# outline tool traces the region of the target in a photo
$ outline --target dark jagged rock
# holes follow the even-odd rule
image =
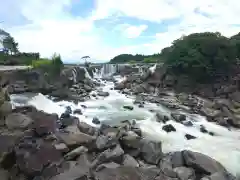
[[[132,106],[125,105],[124,107],[123,105],[123,108],[129,110],[133,110],[135,108]]]
[[[92,121],[92,123],[96,124],[100,124],[101,123],[99,119],[96,117],[94,117]]]
[[[203,133],[208,133],[208,132],[204,126],[202,124],[200,127],[200,131]]]
[[[176,128],[171,124],[167,124],[169,125],[165,125],[161,128],[168,133],[171,132],[176,132]]]
[[[77,109],[73,111],[73,114],[77,114],[82,115],[82,110],[81,109]]]
[[[171,115],[175,121],[180,122],[182,122],[186,120],[186,115],[182,114],[175,113],[171,113]]]
[[[98,96],[102,96],[105,97],[109,96],[109,92],[108,92],[101,91],[97,93]]]
[[[196,139],[196,137],[189,134],[185,134],[185,137],[187,140]]]
[[[156,118],[157,122],[160,122],[167,123],[165,122],[169,121],[169,117],[165,115],[159,114],[161,113],[156,113]]]

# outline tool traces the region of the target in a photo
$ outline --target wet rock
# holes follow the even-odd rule
[[[123,163],[121,163],[125,166],[134,167],[139,167],[139,163],[131,156],[129,154],[125,154],[123,158]]]
[[[190,121],[183,121],[182,124],[187,127],[192,127],[193,125],[194,124]]]
[[[183,155],[185,162],[185,164],[189,167],[194,167],[195,171],[197,171],[202,174],[212,174],[218,172],[226,172],[225,168],[218,162],[211,158],[207,156],[200,153],[189,151],[183,151]]]
[[[117,90],[123,90],[125,87],[124,83],[117,83],[119,84],[115,84],[114,89]]]
[[[185,137],[187,140],[196,139],[196,137],[189,134],[185,134]]]
[[[91,166],[94,170],[98,165],[105,163],[112,162],[117,162],[115,163],[122,162],[123,157],[124,153],[123,149],[119,146],[121,145],[117,145],[116,147],[112,149],[108,149],[99,154],[97,158],[92,162]]]
[[[62,128],[66,128],[67,126],[76,125],[79,123],[79,119],[77,117],[73,116],[69,115],[71,116],[65,117],[60,119],[61,127]]]
[[[65,112],[61,114],[60,119],[67,118],[68,118],[72,115],[69,114],[71,113]]]
[[[81,105],[82,108],[86,109],[88,107],[85,105]]]
[[[139,104],[138,107],[140,108],[144,108],[144,105],[143,104]]]
[[[23,114],[19,113],[12,113],[7,116],[5,121],[6,125],[9,129],[24,129],[28,127],[33,121],[31,118]]]
[[[206,126],[201,125],[200,128],[200,132],[204,133],[208,133],[208,132],[205,127]]]
[[[184,180],[193,179],[193,180],[197,177],[195,177],[195,173],[193,169],[192,168],[182,167],[176,167],[178,168],[174,168],[174,170],[177,174],[177,176],[179,179],[180,180]]]
[[[141,147],[141,143],[142,145],[141,140],[142,138],[136,134],[128,133],[127,135],[122,137],[120,141],[121,141],[121,144],[125,147],[133,149],[140,149]]]
[[[133,106],[130,106],[127,105],[123,106],[123,108],[129,110],[133,110],[134,109]]]
[[[92,123],[96,124],[100,124],[101,123],[99,119],[96,117],[94,117],[92,121]]]
[[[73,111],[73,115],[74,114],[82,115],[83,114],[81,110],[82,109],[77,109]]]
[[[171,115],[175,121],[180,122],[182,122],[186,120],[186,115],[182,114],[175,113],[171,113]]]
[[[171,132],[176,132],[176,131],[175,127],[171,124],[167,124],[169,125],[165,125],[161,128],[168,133]]]
[[[86,147],[82,146],[79,147],[71,151],[64,156],[65,159],[68,160],[72,160],[81,155],[82,154],[86,153],[88,150]]]
[[[161,142],[149,141],[148,141],[144,139],[142,139],[142,143],[141,154],[142,159],[146,161],[147,163],[157,165],[162,157],[163,154],[162,149]]]
[[[163,115],[160,113],[156,113],[156,120],[157,122],[161,122],[166,123],[169,119],[169,117],[165,115]]]
[[[214,133],[213,132],[209,132],[209,135],[214,136]]]
[[[98,96],[102,96],[105,97],[109,96],[109,92],[108,92],[101,91],[97,93]]]

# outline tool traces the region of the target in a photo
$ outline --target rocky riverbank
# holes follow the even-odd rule
[[[99,82],[93,81],[91,76],[93,76],[92,71],[82,67],[74,67],[70,68],[63,69],[60,75],[52,76],[47,72],[42,71],[38,69],[31,69],[23,70],[7,71],[1,72],[1,85],[8,86],[8,92],[11,94],[19,94],[27,92],[40,93],[54,97],[54,99],[59,100],[84,101],[85,99],[89,99],[89,92],[94,91],[95,87],[99,85]]]
[[[225,127],[229,127],[240,128],[240,91],[238,83],[240,77],[237,73],[232,77],[225,81],[212,84],[198,84],[195,82],[191,82],[189,77],[185,76],[176,77],[168,72],[167,71],[166,67],[152,67],[152,70],[142,75],[138,74],[134,74],[130,75],[122,82],[115,85],[115,89],[120,90],[124,93],[136,95],[138,100],[136,103],[139,103],[141,107],[144,101],[148,101],[160,104],[165,106],[173,110],[182,110],[203,115],[207,117],[208,121],[217,123]]]
[[[236,178],[226,171],[222,165],[211,158],[200,153],[187,150],[168,153],[163,153],[162,148],[162,143],[159,141],[153,141],[146,138],[142,135],[141,129],[138,128],[135,121],[124,121],[115,126],[111,126],[102,124],[99,128],[95,128],[81,121],[76,117],[70,115],[71,111],[69,108],[59,117],[55,114],[48,114],[30,106],[20,107],[12,110],[7,92],[2,89],[1,94],[1,106],[0,110],[1,114],[0,155],[0,176],[2,180],[21,180],[25,179],[38,180],[75,180],[79,179],[110,180],[116,179],[137,180],[160,180],[164,179],[173,180],[203,180],[207,179],[212,180],[219,179],[228,180]]]

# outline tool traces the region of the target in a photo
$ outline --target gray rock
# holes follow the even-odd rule
[[[109,148],[115,146],[118,142],[117,138],[113,135],[113,136],[110,135],[108,136],[101,135],[97,137],[96,142],[96,148],[100,150],[108,149]]]
[[[24,129],[28,127],[33,121],[31,118],[23,114],[19,113],[12,113],[7,116],[5,121],[6,125],[9,129]]]
[[[174,170],[177,174],[177,176],[179,179],[180,180],[189,180],[189,179],[193,180],[197,177],[195,177],[195,173],[193,169],[192,168],[182,167],[176,167],[178,168],[174,168]]]
[[[157,165],[162,157],[163,155],[161,143],[162,142],[148,141],[144,139],[142,139],[141,144],[142,142],[141,155],[142,157],[147,163]]]
[[[139,163],[131,156],[129,154],[125,154],[123,158],[123,165],[126,166],[135,167],[139,167]]]
[[[86,153],[88,150],[86,147],[82,146],[79,147],[71,151],[64,156],[65,159],[68,160],[72,160],[76,158],[76,157],[81,155],[82,154]]]
[[[102,96],[105,97],[109,96],[109,92],[108,92],[101,91],[97,93],[98,96]]]
[[[165,125],[161,128],[168,133],[171,132],[176,132],[176,131],[175,127],[171,124],[166,124],[168,125]]]
[[[194,167],[195,170],[199,172],[202,172],[202,174],[212,174],[218,172],[226,172],[225,168],[218,162],[211,158],[207,156],[197,152],[187,151],[183,151],[183,155],[185,163],[188,167]]]

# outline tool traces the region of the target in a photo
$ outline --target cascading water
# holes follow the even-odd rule
[[[103,64],[102,68],[101,69],[101,76],[103,77],[107,77],[112,75],[117,72],[117,66],[119,65],[115,64]]]

